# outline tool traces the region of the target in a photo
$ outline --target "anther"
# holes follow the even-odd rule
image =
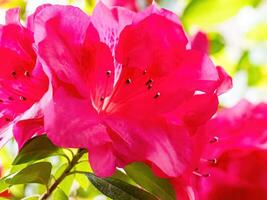
[[[149,79],[146,83],[145,85],[147,86],[148,85],[152,83],[154,81],[151,79]]]
[[[129,77],[126,81],[127,84],[131,84],[132,82],[130,78]]]
[[[208,163],[209,162],[212,164],[217,164],[217,159],[215,158],[213,159],[208,159]]]
[[[104,97],[102,95],[100,98],[100,101],[104,101]]]
[[[106,70],[106,75],[109,76],[111,75],[111,71],[109,69],[107,72]]]
[[[9,96],[8,99],[9,101],[13,101],[14,100],[13,97]]]
[[[211,159],[207,159],[201,158],[201,161],[205,162],[209,162],[211,164],[217,164],[217,159],[215,158]]]
[[[10,122],[11,121],[10,118],[5,118],[6,123],[7,122]]]
[[[214,137],[208,142],[212,144],[213,143],[215,143],[219,141],[219,138],[216,136]]]
[[[12,71],[12,73],[11,73],[14,78],[17,74],[16,71]]]
[[[26,99],[26,97],[22,96],[21,96],[18,98],[22,101],[25,101]]]
[[[144,76],[147,72],[147,70],[144,70],[143,73]]]
[[[210,177],[210,173],[207,173],[203,174],[196,171],[193,171],[193,174],[199,177],[204,177],[205,178]]]
[[[160,96],[160,92],[157,92],[153,98],[156,99]]]
[[[30,75],[29,71],[25,71],[24,74],[24,76],[29,77]]]

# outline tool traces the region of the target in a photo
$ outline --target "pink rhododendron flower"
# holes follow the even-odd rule
[[[0,147],[12,136],[12,131],[14,131],[14,135],[20,147],[30,138],[36,133],[43,131],[43,126],[42,115],[37,104],[36,103],[42,98],[48,87],[48,81],[37,58],[32,46],[33,44],[33,32],[29,29],[22,26],[19,20],[19,9],[12,9],[6,12],[6,25],[0,26],[0,60],[1,64],[0,77]]]
[[[57,145],[65,147],[88,148],[90,164],[98,176],[108,176],[112,174],[116,167],[123,167],[127,164],[136,161],[142,161],[148,163],[159,176],[177,177],[190,166],[196,155],[194,149],[200,138],[194,133],[198,126],[206,122],[216,110],[218,105],[217,96],[225,82],[231,82],[230,77],[220,68],[216,68],[207,55],[203,52],[187,48],[188,41],[180,22],[174,14],[168,11],[159,9],[153,6],[141,13],[135,15],[131,12],[127,15],[125,10],[118,8],[106,9],[103,4],[97,7],[92,17],[88,16],[79,9],[71,6],[49,6],[41,10],[35,17],[35,37],[38,47],[38,51],[42,64],[48,69],[53,91],[52,100],[45,110],[45,128],[50,139]],[[99,19],[101,9],[104,19]],[[98,20],[101,25],[94,27]],[[120,67],[119,74],[114,73]]]
[[[177,195],[184,195],[184,199],[215,200],[246,200],[255,199],[263,200],[267,198],[267,188],[266,182],[267,172],[266,168],[267,156],[266,144],[267,134],[267,104],[262,104],[254,105],[244,100],[232,108],[224,109],[213,119],[205,125],[201,131],[207,135],[207,145],[203,153],[199,164],[193,173],[194,175],[187,174],[181,179],[173,180],[176,187]],[[186,188],[191,188],[190,192]]]

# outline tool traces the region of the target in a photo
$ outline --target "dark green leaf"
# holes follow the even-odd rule
[[[168,180],[157,177],[153,174],[149,167],[142,163],[134,163],[125,167],[125,170],[129,177],[133,179],[134,181],[145,189],[161,199],[162,200],[174,200],[176,199],[174,190],[173,189],[171,185],[168,181]]]
[[[52,142],[44,135],[42,135],[34,138],[27,142],[21,150],[18,155],[15,159],[12,164],[15,165],[26,163],[30,161],[36,161],[50,156],[57,155],[61,153],[59,148],[52,144]]]
[[[6,183],[10,185],[24,184],[31,183],[39,183],[45,185],[47,185],[49,181],[52,167],[51,163],[47,162],[38,162],[40,163],[35,163],[26,167],[16,174],[11,178],[6,179]]]
[[[115,200],[156,200],[156,198],[152,195],[145,191],[139,188],[122,181],[118,179],[108,178],[100,178],[91,173],[86,173],[87,176],[91,183],[100,191],[107,196]]]

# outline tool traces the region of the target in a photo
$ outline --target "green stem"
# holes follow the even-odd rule
[[[85,152],[86,154],[86,150],[84,149],[79,149],[77,153],[76,153],[66,169],[64,171],[58,179],[56,179],[54,183],[49,187],[47,191],[40,199],[40,200],[44,200],[48,199],[48,198],[53,192],[57,187],[64,179],[70,172],[78,162],[81,157],[82,157]]]

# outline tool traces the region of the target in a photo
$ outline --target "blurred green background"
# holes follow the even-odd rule
[[[224,67],[227,72],[233,77],[234,82],[234,86],[232,90],[221,97],[220,101],[221,105],[226,107],[231,106],[238,102],[240,99],[245,98],[253,102],[267,101],[267,0],[157,0],[156,2],[162,7],[169,9],[176,13],[180,18],[188,34],[192,36],[200,30],[207,33],[210,41],[210,47],[209,51],[215,63]],[[22,19],[34,12],[35,8],[39,5],[44,3],[61,4],[71,4],[79,7],[89,14],[91,13],[94,7],[97,2],[92,0],[27,0],[0,0],[0,23],[4,23],[5,12],[8,8],[17,7],[21,7],[22,13]],[[64,192],[62,194],[60,189],[56,194],[56,198],[64,199],[64,193],[73,198],[71,199],[92,199],[99,200],[107,198],[100,194],[91,186],[86,178],[82,176],[76,175],[65,180],[60,187]],[[20,185],[11,187],[12,199],[21,199],[25,196],[41,193],[44,191],[45,187],[35,184],[29,185]],[[0,154],[1,164],[3,168],[2,175],[10,171],[11,163],[17,152],[17,148],[12,140],[6,147],[0,150]],[[65,161],[58,157],[53,157],[48,160],[54,162],[54,176],[61,171]],[[136,0],[135,4],[138,10],[142,10],[152,2],[149,0]],[[79,166],[83,170],[90,169],[86,161]],[[116,0],[111,1],[105,0],[106,3],[116,3]],[[19,170],[13,168],[14,171]]]

